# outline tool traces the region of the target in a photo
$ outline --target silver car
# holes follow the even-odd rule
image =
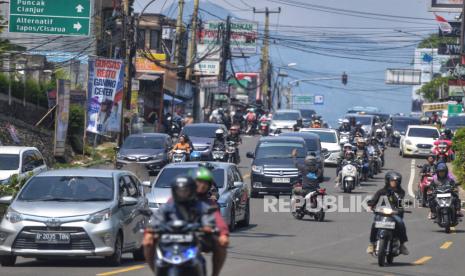
[[[225,221],[229,226],[230,231],[234,231],[237,225],[242,226],[248,226],[250,222],[250,200],[248,187],[244,184],[243,179],[236,165],[229,163],[212,162],[207,164],[212,171],[213,177],[219,191],[218,204],[220,208],[221,214]],[[177,176],[187,175],[194,176],[200,165],[206,163],[192,162],[186,162],[184,163],[173,163],[168,165],[162,170],[153,184],[151,193],[147,195],[149,202],[149,206],[152,211],[156,211],[161,205],[166,203],[171,197],[171,184]]]
[[[147,219],[139,211],[148,206],[139,181],[131,172],[115,170],[97,170],[71,169],[45,172],[31,178],[13,200],[12,196],[0,198],[0,204],[11,204],[0,224],[0,263],[4,266],[14,266],[17,256],[38,258],[42,259],[55,256],[104,256],[110,265],[120,265],[122,253],[132,252],[135,260],[143,260],[142,241],[142,230],[145,226]]]

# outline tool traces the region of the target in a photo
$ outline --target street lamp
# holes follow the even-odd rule
[[[281,90],[279,85],[278,84],[279,79],[280,77],[283,78],[288,77],[288,76],[287,72],[282,72],[281,69],[286,68],[291,68],[297,66],[297,63],[293,62],[286,65],[278,67],[278,72],[275,84],[273,90],[273,95],[275,95],[275,91],[277,88],[277,96],[278,100],[277,107],[279,110],[281,107]]]

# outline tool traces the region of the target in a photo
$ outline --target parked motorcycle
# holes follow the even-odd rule
[[[185,162],[187,157],[187,152],[184,150],[175,150],[172,155],[172,162],[174,163],[178,163]]]
[[[212,151],[212,155],[213,161],[218,162],[224,162],[225,160],[226,153],[224,148],[215,147]]]
[[[237,146],[235,142],[233,141],[228,141],[227,144],[226,148],[227,160],[228,163],[232,163],[236,164],[238,163],[237,154]]]
[[[155,274],[163,276],[180,275],[188,275],[203,276],[207,275],[206,267],[206,263],[201,251],[200,237],[205,234],[200,231],[202,225],[198,224],[188,224],[185,222],[180,220],[176,220],[165,225],[160,225],[159,229],[155,229],[155,232],[160,236],[156,251],[157,257],[155,263]]]
[[[324,221],[325,216],[325,212],[323,206],[315,212],[318,207],[318,197],[322,197],[320,202],[324,202],[324,196],[326,196],[326,189],[321,188],[317,190],[309,193],[303,198],[299,198],[294,194],[292,195],[291,200],[291,205],[292,215],[298,220],[300,220],[306,215],[313,217],[315,221],[319,221],[320,222]],[[299,181],[293,185],[294,190],[302,190],[302,185]],[[311,208],[306,208],[308,202],[311,204]],[[305,202],[299,202],[303,200]]]
[[[442,228],[444,228],[446,233],[450,233],[451,227],[455,227],[459,223],[459,219],[457,217],[456,208],[454,203],[454,199],[452,194],[453,192],[453,186],[445,186],[436,189],[433,193],[433,200],[435,200],[436,210],[436,217],[435,222]]]
[[[354,164],[350,163],[348,163],[343,166],[341,173],[341,188],[345,193],[349,193],[353,190],[354,190],[359,181],[357,168]]]

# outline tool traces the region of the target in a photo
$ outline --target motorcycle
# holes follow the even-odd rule
[[[436,157],[437,162],[445,162],[445,163],[449,162],[453,160],[454,152],[452,149],[452,142],[449,140],[438,140],[434,142],[434,147],[432,151],[432,152]]]
[[[255,133],[255,123],[252,121],[247,121],[247,126],[245,134],[248,135],[254,135]]]
[[[187,157],[187,152],[184,150],[175,150],[172,155],[172,162],[174,163],[178,163],[185,162]]]
[[[392,264],[394,260],[394,258],[400,255],[400,248],[401,244],[399,239],[396,237],[395,232],[396,222],[393,216],[398,214],[398,212],[390,208],[386,207],[381,207],[374,210],[376,215],[375,220],[375,227],[377,230],[377,239],[374,254],[377,257],[379,266],[385,266],[385,263]],[[408,213],[407,210],[403,212]]]
[[[237,154],[236,143],[233,141],[229,141],[227,142],[226,153],[228,157],[227,156],[227,161],[228,163],[232,163],[237,164],[238,162],[237,158]]]
[[[431,173],[428,173],[420,178],[418,185],[416,196],[417,199],[420,203],[422,207],[427,207],[432,192],[429,188],[429,187],[433,180],[433,177]],[[419,166],[417,167],[421,168],[423,167]]]
[[[344,141],[344,145],[346,143],[351,143],[352,141],[351,137],[350,132],[340,132],[340,143],[343,143]]]
[[[188,275],[203,276],[207,275],[206,262],[201,252],[201,248],[200,237],[205,234],[200,231],[202,225],[198,224],[188,224],[185,222],[180,220],[176,220],[165,225],[162,225],[154,231],[160,236],[156,249],[155,274],[163,276],[180,275]]]
[[[452,195],[453,191],[453,187],[449,185],[447,186],[438,188],[434,191],[433,196],[436,206],[436,217],[435,222],[442,228],[444,228],[446,233],[450,233],[451,227],[458,225],[459,220],[457,217],[456,208],[454,203],[454,199]]]
[[[269,121],[267,120],[262,120],[261,122],[260,120],[260,125],[259,129],[260,135],[264,136],[268,136],[269,134]]]
[[[341,187],[343,191],[343,192],[348,193],[355,189],[355,188],[358,183],[358,174],[357,167],[355,166],[351,163],[347,163],[347,164],[343,166],[341,173]]]
[[[322,197],[320,202],[324,202],[324,196],[326,196],[326,189],[321,188],[317,190],[309,193],[303,198],[297,198],[295,194],[292,195],[291,200],[291,206],[292,214],[297,220],[301,220],[305,215],[307,215],[314,218],[314,220],[319,222],[323,222],[325,218],[325,213],[323,207],[316,211],[316,213],[314,209],[318,208],[318,197]],[[300,182],[296,182],[293,186],[294,190],[302,190],[302,185]],[[307,202],[311,204],[310,211],[306,206]]]
[[[364,158],[361,156],[357,156],[356,163],[357,161],[359,174],[359,179],[362,181],[366,181],[368,180],[368,176],[369,166],[368,162],[365,162]]]
[[[225,154],[226,156],[225,150],[224,148],[216,147],[212,149],[212,155],[213,161],[218,162],[223,162],[225,159]]]

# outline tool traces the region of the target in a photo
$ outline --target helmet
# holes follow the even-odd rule
[[[386,173],[385,178],[385,184],[386,186],[389,185],[390,182],[394,180],[397,182],[397,186],[400,188],[402,180],[402,175],[399,173],[395,171],[390,171]]]
[[[445,135],[449,137],[452,136],[452,132],[451,129],[446,128],[444,131]]]
[[[362,123],[359,121],[357,121],[356,124],[357,127],[362,127]]]
[[[355,154],[354,152],[350,150],[351,151],[346,151],[344,155],[346,159],[350,159],[354,158]]]
[[[213,176],[210,170],[204,167],[202,167],[197,171],[195,180],[204,181],[210,183],[214,182],[213,181]]]
[[[343,146],[344,149],[348,148],[352,149],[352,144],[348,143],[345,143]]]
[[[223,138],[224,132],[224,130],[222,129],[217,129],[215,132],[215,134],[217,138]]]
[[[171,186],[172,194],[175,203],[179,203],[183,204],[193,202],[196,198],[196,184],[194,180],[190,177],[177,177]]]
[[[192,113],[189,112],[185,115],[188,117],[192,117]]]
[[[347,119],[343,119],[342,122],[344,124],[349,124],[349,120]]]
[[[305,165],[312,171],[316,171],[317,167],[317,161],[315,156],[311,155],[310,155],[306,157],[304,161]]]
[[[378,128],[375,132],[377,134],[381,134],[384,132],[382,130]]]
[[[446,164],[442,162],[438,164],[436,168],[436,172],[439,177],[439,172],[444,171],[446,176],[448,175],[448,168]]]
[[[361,137],[357,140],[357,144],[361,143],[360,144],[362,143],[365,144],[366,142],[367,141],[363,138]]]

